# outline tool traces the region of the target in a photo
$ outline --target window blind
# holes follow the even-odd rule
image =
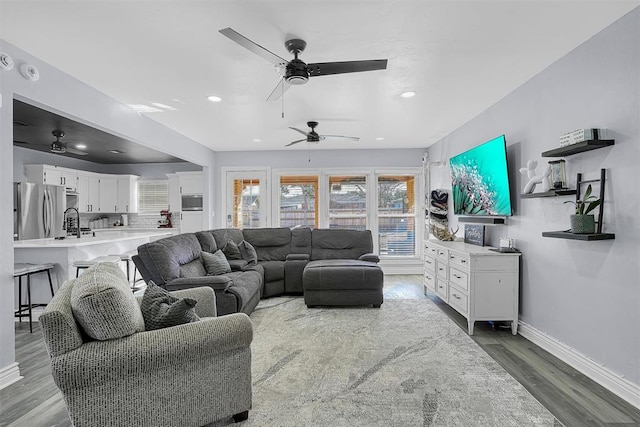
[[[152,180],[147,181],[139,181],[138,184],[139,206],[139,214],[158,214],[159,216],[161,210],[168,209],[169,202],[168,191],[168,180]]]

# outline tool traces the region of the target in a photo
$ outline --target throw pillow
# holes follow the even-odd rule
[[[144,330],[144,320],[140,308],[125,276],[119,266],[114,263],[98,263],[88,269],[76,279],[71,291],[70,300],[72,312],[76,320],[87,335],[96,340],[105,340],[122,338]]]
[[[201,256],[207,275],[219,275],[225,273],[231,272],[231,268],[224,254],[220,249],[213,253],[203,252],[202,251]]]
[[[250,243],[245,240],[243,240],[238,246],[243,259],[250,264],[256,264],[258,259],[257,253],[254,247]]]
[[[153,281],[149,281],[140,305],[146,330],[149,331],[198,321],[201,319],[196,315],[194,307],[197,303],[196,299],[188,298],[177,298],[161,287],[156,285]]]
[[[241,253],[239,249],[237,244],[234,241],[230,240],[222,250],[227,259],[231,260],[235,259],[236,260],[242,259]]]

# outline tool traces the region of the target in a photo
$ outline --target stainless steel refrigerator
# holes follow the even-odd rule
[[[64,214],[66,207],[65,188],[61,186],[45,185],[29,183],[14,183],[14,240],[23,240],[56,237],[66,235],[63,230]]]

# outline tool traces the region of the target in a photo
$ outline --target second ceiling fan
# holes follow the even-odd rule
[[[277,100],[292,85],[300,85],[306,83],[310,77],[377,70],[384,70],[387,66],[387,59],[352,61],[335,62],[313,63],[307,64],[298,58],[299,54],[303,52],[306,46],[306,41],[299,39],[293,39],[285,41],[285,46],[290,53],[294,55],[294,59],[288,61],[273,53],[230,28],[226,28],[219,31],[220,33],[254,53],[281,68],[283,77],[267,99],[269,101]]]
[[[355,141],[359,141],[360,137],[356,137],[337,135],[319,135],[314,128],[318,126],[318,122],[314,121],[308,121],[307,124],[311,129],[308,133],[302,130],[294,127],[288,127],[306,136],[306,138],[294,141],[286,145],[286,147],[294,145],[302,142],[317,143],[324,140],[332,140]]]

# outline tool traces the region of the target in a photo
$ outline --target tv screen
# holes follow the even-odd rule
[[[461,215],[508,216],[512,215],[507,165],[505,136],[500,136],[449,159],[452,185],[452,194],[454,214]]]

